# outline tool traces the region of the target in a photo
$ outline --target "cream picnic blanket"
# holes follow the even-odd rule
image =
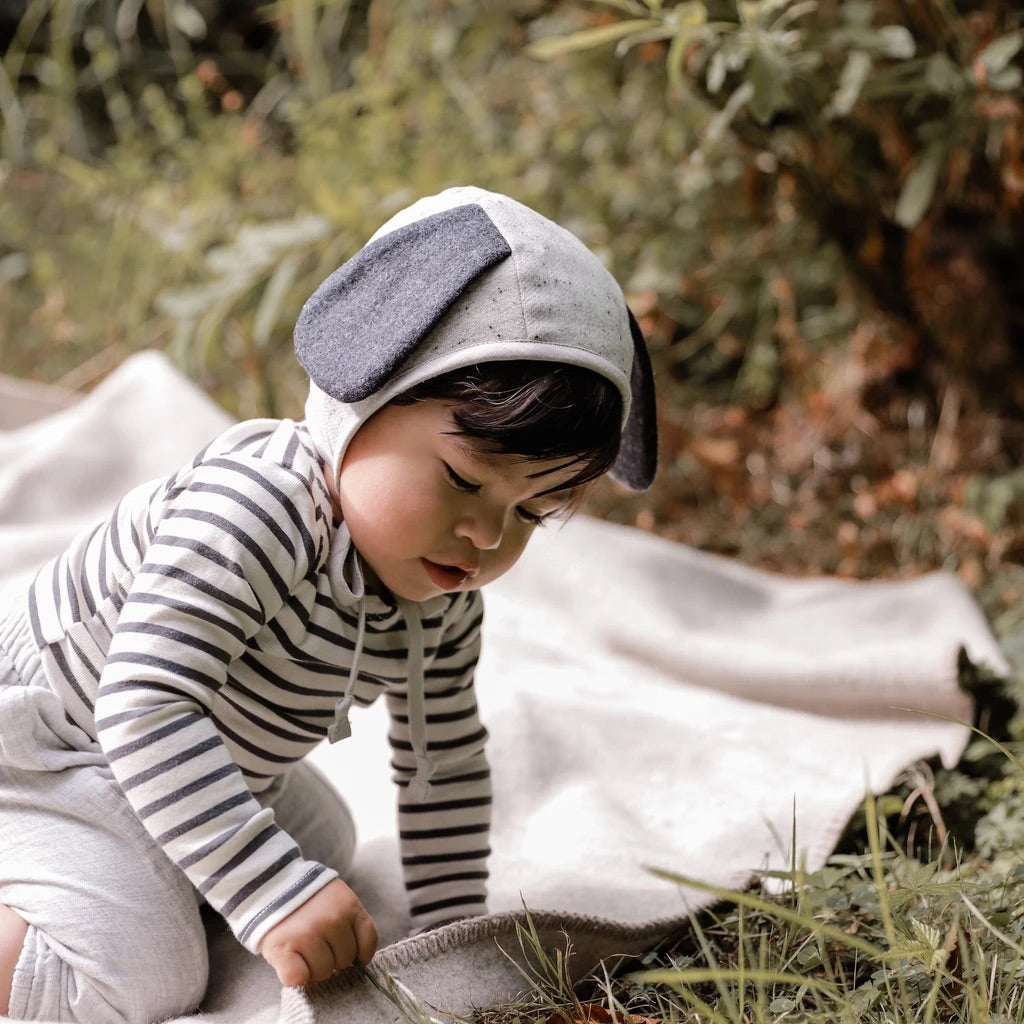
[[[956,683],[959,651],[1001,673],[1008,667],[978,608],[953,576],[936,572],[910,582],[866,583],[773,575],[632,530],[581,517],[560,529],[540,531],[518,567],[488,592],[485,652],[478,676],[479,702],[489,728],[495,795],[490,915],[407,940],[381,707],[355,716],[352,740],[313,754],[353,807],[362,840],[351,883],[377,919],[383,946],[372,964],[382,978],[392,974],[427,1004],[457,1013],[510,998],[525,988],[518,934],[527,907],[544,946],[573,945],[572,971],[578,976],[603,955],[642,950],[710,900],[703,892],[680,890],[647,871],[653,865],[721,886],[743,887],[757,870],[821,866],[866,790],[883,791],[913,761],[936,754],[953,765],[965,746],[968,729],[933,715],[969,722],[973,708]],[[130,485],[172,470],[229,421],[227,416],[157,354],[133,356],[85,399],[0,379],[0,586],[15,586],[80,528],[102,516]],[[399,1011],[369,983],[348,973],[317,987],[281,991],[270,969],[217,927],[211,935],[213,982],[198,1022],[232,1024],[376,1024],[399,1019]]]

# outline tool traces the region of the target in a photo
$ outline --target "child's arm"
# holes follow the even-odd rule
[[[326,540],[314,495],[296,472],[250,459],[223,457],[178,476],[165,508],[141,528],[150,530],[144,564],[136,568],[108,652],[95,709],[98,738],[120,786],[139,819],[210,904],[225,917],[240,940],[254,953],[267,932],[330,883],[336,874],[321,864],[304,859],[294,841],[255,800],[228,746],[241,750],[247,745],[245,712],[219,695],[230,665],[244,655],[248,639],[279,612],[288,596],[322,556]],[[296,735],[294,753],[284,737],[266,748],[266,757],[283,765],[299,758],[317,739]]]
[[[479,654],[483,604],[480,592],[466,592],[456,599],[447,617],[445,633],[428,670],[425,697],[428,742],[433,771],[425,800],[417,797],[410,786],[417,768],[411,741],[408,704],[402,696],[390,695],[392,767],[399,790],[398,809],[403,872],[415,931],[425,930],[457,918],[486,914],[486,887],[491,809],[491,779],[484,749],[487,734],[479,718],[473,677]]]

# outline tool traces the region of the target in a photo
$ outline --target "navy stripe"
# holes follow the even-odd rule
[[[485,728],[482,727],[470,735],[448,740],[428,740],[427,751],[433,751],[450,750],[482,744],[486,739],[488,734]],[[409,752],[413,750],[411,743],[389,737],[389,742],[392,749]]]
[[[283,868],[300,856],[298,849],[293,849],[278,859],[236,892],[234,896],[224,902],[221,907],[221,912],[227,915],[268,881],[281,872]]]
[[[327,869],[320,865],[316,865],[315,869],[308,872],[296,883],[276,900],[266,907],[249,922],[238,934],[239,941],[244,943],[261,922],[265,920],[280,908],[286,905],[324,873]]]
[[[292,764],[303,755],[283,755],[271,753],[263,746],[245,739],[218,719],[214,718],[217,730],[239,747],[257,756],[262,760],[273,764],[288,765]],[[310,742],[306,740],[307,748]]]
[[[171,722],[138,739],[111,750],[105,751],[108,761],[115,761],[129,754],[134,753],[158,742],[163,739],[195,724],[205,717],[199,713],[185,713]]]
[[[431,778],[430,783],[431,788],[441,786],[480,781],[490,779],[491,774],[489,769],[483,769],[479,771],[440,778]],[[406,769],[392,761],[389,765],[395,772],[405,770],[412,774],[412,768]],[[409,779],[397,778],[395,784],[403,788],[408,787]]]
[[[156,593],[138,591],[131,594],[131,603],[160,605],[214,625],[240,642],[244,642],[246,638],[245,632],[231,621],[216,614],[210,610]]]
[[[196,481],[189,489],[189,493],[203,493],[214,494],[227,499],[248,512],[263,525],[292,560],[296,561],[296,549],[291,539],[269,512],[246,495],[232,487],[210,483],[205,481]],[[193,511],[184,508],[182,512]]]
[[[262,624],[264,620],[263,608],[254,609],[231,594],[215,586],[206,580],[178,567],[170,566],[157,563],[145,563],[140,570],[140,575],[145,574],[161,576],[179,581],[227,606],[238,609],[258,624]],[[129,601],[135,597],[130,594]]]
[[[453,897],[424,904],[411,906],[411,913],[414,917],[444,909],[460,906],[477,906],[485,903],[485,898],[481,893],[462,897]]]
[[[417,890],[443,884],[466,881],[483,881],[489,879],[489,872],[485,870],[479,870],[454,873],[450,873],[417,880],[409,880],[406,884],[406,889],[411,892]]]
[[[178,865],[184,870],[199,862],[227,843],[240,831],[249,825],[249,821],[242,821],[226,829],[211,840],[191,853],[178,860]]]
[[[276,499],[286,513],[299,534],[306,552],[307,558],[312,565],[314,560],[315,546],[307,525],[293,503],[286,494],[276,487],[264,476],[248,466],[213,457],[208,463],[211,467],[222,467],[241,474]]]
[[[108,530],[108,536],[110,540],[112,549],[123,569],[128,567],[128,562],[125,557],[120,542],[120,538],[118,526],[122,502],[119,502],[114,511],[109,521]]]
[[[231,706],[242,716],[260,727],[262,732],[271,734],[289,742],[308,744],[311,740],[320,738],[324,732],[317,727],[304,724],[299,725],[304,731],[298,734],[284,729],[276,724],[262,719],[249,709],[232,699],[226,692],[221,694],[223,702]]]
[[[399,811],[403,814],[435,813],[472,808],[491,806],[492,800],[489,796],[446,801],[439,801],[426,804],[399,804]]]
[[[169,547],[179,548],[191,551],[211,563],[216,565],[242,580],[245,580],[245,573],[239,563],[228,558],[206,543],[192,538],[182,537],[163,533],[160,537],[160,543]]]
[[[401,860],[402,866],[414,867],[468,861],[482,860],[490,855],[491,851],[489,847],[478,850],[449,852],[438,854],[424,854],[403,856]]]
[[[221,880],[235,868],[250,858],[254,853],[271,839],[283,833],[276,825],[272,825],[262,831],[226,862],[199,887],[199,892],[206,894]]]
[[[170,675],[184,678],[198,683],[215,692],[223,684],[223,679],[165,658],[139,653],[121,652],[108,656],[107,665],[118,664],[127,664],[166,671]],[[102,687],[102,692],[122,691],[134,685],[145,686],[148,681],[143,679],[137,683],[132,681]]]
[[[272,586],[279,600],[282,605],[290,589],[270,557],[248,533],[221,515],[197,509],[173,509],[168,511],[167,518],[184,519],[219,529],[223,533],[249,552],[262,569]]]
[[[252,795],[247,792],[237,794],[208,809],[155,837],[158,843],[165,846],[171,841],[211,821],[233,809],[252,800]]]
[[[181,630],[171,628],[156,623],[142,622],[126,622],[122,620],[118,623],[117,630],[118,635],[126,633],[134,633],[171,640],[184,646],[191,650],[200,651],[228,666],[231,660],[230,655],[220,647]]]
[[[428,725],[457,722],[476,716],[478,712],[476,704],[458,711],[443,713],[427,714],[424,719]],[[394,721],[405,724],[409,723],[409,716],[395,712],[392,716]]]
[[[154,778],[164,774],[171,769],[176,769],[207,752],[222,746],[222,742],[219,737],[214,736],[175,754],[171,757],[124,780],[120,784],[123,791],[127,791]]]
[[[137,808],[136,813],[140,818],[144,819],[179,802],[184,799],[230,776],[238,774],[238,768],[232,763],[221,767],[192,781],[155,801]]]
[[[400,830],[399,835],[400,839],[404,840],[421,841],[481,834],[488,833],[490,825],[485,822],[480,824],[418,830]]]

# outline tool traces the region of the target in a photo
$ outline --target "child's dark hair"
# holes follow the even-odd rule
[[[449,372],[422,382],[392,401],[402,405],[433,399],[452,403],[457,432],[493,452],[519,456],[528,461],[570,460],[579,470],[560,490],[578,487],[603,475],[613,464],[618,453],[621,433],[622,397],[613,383],[596,372],[566,364],[531,360],[490,361]]]

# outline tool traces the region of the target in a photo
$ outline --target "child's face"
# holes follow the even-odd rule
[[[382,583],[398,597],[419,602],[449,591],[477,589],[501,576],[516,563],[540,518],[561,511],[574,495],[571,491],[544,493],[568,482],[575,470],[566,460],[537,462],[483,452],[455,433],[449,405],[433,399],[409,405],[387,405],[359,429],[346,450],[338,479],[337,497],[354,545]]]

